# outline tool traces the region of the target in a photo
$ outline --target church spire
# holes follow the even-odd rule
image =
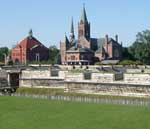
[[[89,42],[90,38],[90,23],[88,22],[85,8],[85,5],[83,5],[83,9],[80,21],[78,25],[78,39],[82,38],[80,37],[85,37]]]
[[[81,18],[80,22],[81,21],[84,23],[88,22],[86,12],[85,8],[85,4],[83,4],[83,9],[81,17]]]
[[[72,16],[71,23],[71,29],[70,33],[73,34],[74,34],[74,26],[73,22],[73,18]]]
[[[75,37],[74,32],[74,26],[73,22],[73,18],[72,16],[71,24],[70,37],[70,41],[74,40]]]

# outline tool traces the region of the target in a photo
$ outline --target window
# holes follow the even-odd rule
[[[71,56],[71,60],[75,60],[75,56],[73,56],[75,55]]]

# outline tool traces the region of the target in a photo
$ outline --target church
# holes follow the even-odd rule
[[[65,34],[65,38],[63,42],[61,40],[60,44],[61,62],[62,64],[75,65],[88,65],[93,64],[96,62],[98,62],[106,60],[118,60],[118,61],[122,59],[122,43],[119,43],[118,40],[118,35],[115,36],[115,39],[112,38],[107,35],[103,38],[92,38],[91,36],[90,27],[90,23],[87,18],[85,7],[84,5],[83,8],[81,18],[78,24],[78,37],[79,38],[75,39],[74,28],[73,19],[72,17],[70,34],[69,39]]]
[[[14,63],[27,64],[29,62],[34,62],[34,61],[38,62],[43,61],[47,61],[49,58],[49,49],[46,47],[39,41],[33,36],[33,34],[32,30],[30,30],[28,36],[13,48],[11,54],[11,58]]]

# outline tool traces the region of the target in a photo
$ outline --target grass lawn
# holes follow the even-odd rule
[[[150,107],[127,106],[115,105],[98,104],[94,104],[74,102],[54,101],[37,99],[33,99],[21,97],[16,97],[0,96],[0,129],[149,129],[150,127]]]

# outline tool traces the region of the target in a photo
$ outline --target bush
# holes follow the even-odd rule
[[[102,65],[102,63],[100,62],[95,62],[95,65]]]
[[[7,64],[9,65],[13,65],[14,64],[12,60],[9,60]]]
[[[124,60],[120,62],[119,61],[119,65],[137,65],[142,63],[131,60]]]

